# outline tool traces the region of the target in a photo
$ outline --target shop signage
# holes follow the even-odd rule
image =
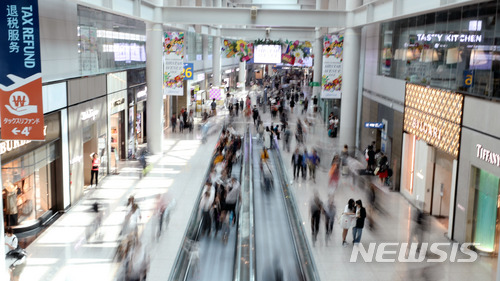
[[[0,6],[0,36],[5,39],[0,44],[0,56],[2,63],[0,70],[0,92],[1,138],[16,140],[44,140],[43,130],[44,126],[40,52],[38,6],[38,0],[4,0]]]
[[[369,128],[382,129],[384,126],[385,125],[381,122],[365,122],[365,125],[364,123],[365,128]]]
[[[474,76],[474,70],[464,70],[463,73],[464,78],[464,82],[463,86],[467,88],[469,88],[473,86]]]
[[[477,152],[476,157],[493,165],[500,167],[500,154],[496,153],[484,148],[482,145],[478,144],[476,144]]]
[[[121,98],[113,102],[113,106],[118,106],[124,103],[125,102],[125,98]]]
[[[463,95],[449,91],[422,86],[408,83],[406,87],[404,119],[404,130],[414,135],[428,143],[450,154],[455,157],[458,157],[463,103]]]
[[[430,42],[434,39],[441,42],[458,42],[471,43],[482,42],[482,35],[478,34],[436,34],[431,33],[427,34],[417,34],[418,41]]]
[[[99,112],[98,110],[90,109],[86,110],[88,111],[81,112],[81,121],[84,121],[90,119],[95,120]]]

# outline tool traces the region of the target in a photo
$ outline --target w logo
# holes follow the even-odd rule
[[[11,114],[13,114],[17,116],[21,116],[33,113],[37,113],[38,111],[37,105],[29,105],[29,101],[30,101],[28,96],[26,93],[19,91],[15,91],[17,92],[12,93],[9,98],[9,105],[5,105],[5,106]]]
[[[18,91],[11,94],[11,95],[9,99],[10,106],[15,109],[19,108],[20,107],[24,107],[25,105],[29,105],[29,97],[23,92]]]
[[[11,106],[13,101],[13,104],[14,102],[13,108],[17,108],[25,105],[26,101],[26,97],[25,95],[21,96],[21,95],[16,96],[12,95],[12,99]]]

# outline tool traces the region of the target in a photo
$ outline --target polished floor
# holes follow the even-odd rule
[[[143,215],[140,221],[143,242],[148,248],[151,260],[148,280],[167,280],[171,271],[189,219],[202,183],[216,140],[216,134],[210,134],[207,143],[202,144],[199,130],[192,133],[178,133],[165,132],[163,154],[151,158],[155,166],[146,177],[139,178],[138,162],[130,161],[121,163],[120,174],[107,176],[97,189],[91,189],[85,197],[60,218],[28,247],[29,258],[20,280],[114,280],[120,268],[113,258],[118,242],[118,237],[125,214],[127,197],[134,194]],[[341,229],[338,223],[334,224],[331,240],[326,242],[322,218],[319,237],[316,245],[310,244],[317,269],[322,280],[495,280],[497,258],[480,257],[474,263],[404,263],[394,262],[384,263],[359,261],[350,263],[353,246],[342,247],[341,242]],[[366,191],[349,177],[343,177],[334,193],[328,185],[328,169],[333,153],[340,151],[337,139],[327,138],[325,125],[316,119],[316,125],[308,130],[306,145],[308,149],[319,147],[323,163],[317,172],[316,183],[309,179],[291,180],[291,153],[283,152],[283,160],[289,169],[288,174],[302,217],[305,232],[311,242],[309,207],[313,194],[316,190],[325,204],[329,195],[333,193],[338,218],[349,198],[366,200]],[[377,193],[385,211],[385,215],[367,213],[373,216],[377,226],[372,232],[365,227],[361,241],[364,245],[370,242],[409,242],[412,226],[410,217],[412,206],[398,193],[383,188]],[[156,195],[169,192],[176,202],[169,225],[157,241],[153,234],[153,212]],[[87,234],[94,218],[90,208],[96,200],[104,207],[104,219],[100,234]],[[449,242],[444,234],[447,230],[436,220],[432,218],[432,226],[424,238],[433,242]],[[296,114],[291,114],[289,122],[293,131],[299,111],[295,110]],[[264,123],[271,123],[271,118],[268,110],[263,116]],[[222,109],[219,117],[219,125],[226,114]],[[350,229],[346,241],[353,242]],[[247,122],[240,117],[236,122]],[[354,161],[352,166],[354,170],[357,165]],[[296,146],[293,139],[292,148]]]

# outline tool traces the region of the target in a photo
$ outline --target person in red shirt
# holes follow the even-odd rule
[[[91,182],[90,180],[91,185],[91,187],[94,179],[95,176],[95,185],[97,188],[98,182],[98,174],[99,170],[100,160],[97,153],[93,153],[91,157],[92,161],[91,174]]]

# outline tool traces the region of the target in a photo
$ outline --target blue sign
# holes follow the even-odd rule
[[[365,122],[365,128],[368,128],[381,129],[385,126],[384,125],[382,122]]]
[[[35,74],[41,74],[40,51],[38,8],[38,0],[2,0],[0,6],[0,38],[3,38],[0,44],[0,58],[2,62],[0,65],[0,85],[7,87],[18,81],[6,76],[13,75],[23,79],[27,79]]]
[[[184,80],[193,80],[193,72],[194,64],[192,63],[184,63],[184,71],[183,69],[184,76]]]
[[[0,35],[2,39],[0,43],[0,86],[0,97],[1,135],[2,139],[23,140],[44,140],[44,128],[42,82],[40,52],[39,27],[38,0],[2,0],[0,6]]]
[[[465,88],[469,88],[473,86],[474,76],[474,71],[472,70],[464,70],[463,74],[464,76],[464,86]]]

